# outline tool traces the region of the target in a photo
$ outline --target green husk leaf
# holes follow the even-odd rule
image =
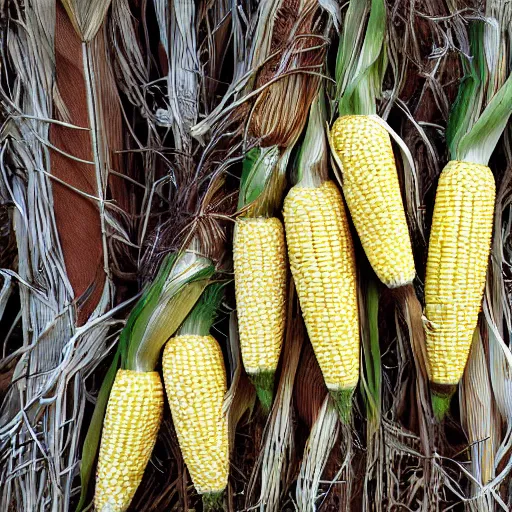
[[[323,182],[328,179],[328,164],[327,159],[328,151],[325,130],[327,115],[323,90],[322,88],[313,102],[310,110],[308,123],[304,140],[301,147],[298,159],[297,172],[297,184],[304,187],[317,187]]]
[[[434,391],[431,394],[432,406],[435,418],[439,422],[441,422],[450,409],[450,405],[453,394],[439,394]]]
[[[381,357],[379,338],[378,320],[379,298],[379,291],[376,283],[373,279],[369,282],[366,297],[366,308],[368,331],[368,336],[364,336],[362,340],[365,373],[364,377],[361,381],[367,412],[368,421],[374,423],[378,423],[381,415],[381,384],[382,380]]]
[[[271,409],[274,397],[275,375],[275,371],[264,371],[248,375],[256,391],[257,396],[261,405],[264,415],[267,417]]]
[[[80,470],[81,488],[80,500],[77,506],[76,512],[81,512],[85,507],[87,498],[87,494],[91,479],[92,471],[99,447],[103,423],[110,393],[112,387],[121,361],[121,350],[119,344],[113,360],[109,369],[102,383],[84,442],[83,446]]]
[[[371,0],[370,15],[363,43],[357,60],[353,49],[357,48],[358,41],[367,11],[367,4],[362,6],[360,0],[352,0],[347,11],[347,17],[344,24],[344,34],[339,47],[337,61],[336,77],[338,86],[337,96],[338,100],[338,112],[340,116],[349,114],[364,115],[376,114],[376,100],[380,95],[385,72],[387,65],[387,54],[385,42],[386,32],[386,10],[384,0]],[[344,57],[345,53],[351,57]]]
[[[508,78],[501,88],[497,91],[482,112],[485,101],[492,93],[493,85],[490,81],[490,76],[485,51],[485,25],[483,21],[477,20],[472,23],[470,30],[471,51],[473,56],[469,62],[465,57],[463,61],[464,78],[460,86],[458,95],[451,112],[446,134],[450,155],[452,159],[487,165],[492,154],[506,126],[512,111],[512,77]]]
[[[330,390],[331,395],[336,409],[338,413],[340,420],[343,425],[350,425],[352,416],[352,399],[354,394],[355,388],[349,389]]]
[[[450,154],[454,156],[457,154],[457,148],[461,140],[475,122],[481,110],[483,98],[482,89],[485,82],[486,69],[485,64],[485,57],[483,41],[484,26],[484,22],[476,22],[471,24],[469,31],[469,35],[471,44],[471,50],[474,57],[470,60],[463,56],[462,63],[464,75],[458,90],[458,94],[451,111],[446,131],[446,138]]]
[[[147,315],[141,316],[140,325],[136,320],[129,345],[125,368],[140,371],[153,371],[156,366],[160,352],[164,344],[177,330],[191,310],[201,295],[215,271],[214,266],[210,260],[190,251],[184,251],[178,255],[160,292],[156,305],[152,305]]]
[[[203,512],[220,512],[225,510],[224,503],[224,496],[225,492],[223,491],[216,492],[206,493],[202,495]]]
[[[506,82],[494,96],[470,131],[462,138],[457,148],[456,159],[487,165],[492,154],[502,134],[506,127],[512,111],[512,75],[510,75]]]
[[[129,347],[132,339],[136,339],[141,337],[146,329],[152,314],[156,307],[166,281],[177,257],[175,253],[167,255],[161,265],[156,278],[144,292],[132,311],[121,333],[120,338],[119,345],[121,356],[121,364],[124,369],[126,367]]]
[[[368,1],[354,1],[350,2],[345,17],[343,28],[343,33],[339,43],[336,61],[335,77],[337,84],[337,97],[340,98],[343,94],[349,81],[353,75],[358,61],[358,57],[365,25],[366,17],[368,13]]]
[[[207,336],[217,316],[218,310],[224,295],[224,291],[225,283],[219,282],[215,282],[207,287],[196,304],[183,323],[178,332],[179,335],[190,335]]]
[[[255,147],[246,153],[243,162],[242,174],[241,179],[238,205],[238,209],[240,209],[254,201],[263,192],[265,181],[264,179],[256,180],[255,171],[256,164],[260,158],[262,151],[260,147]]]
[[[249,151],[244,158],[239,197],[238,209],[245,208],[245,215],[250,217],[273,216],[275,209],[279,207],[284,186],[285,174],[279,172],[280,167],[278,165],[280,153],[278,146],[271,146],[264,148],[254,148]]]

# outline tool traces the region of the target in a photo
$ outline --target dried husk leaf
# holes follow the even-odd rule
[[[295,405],[297,410],[298,417],[311,429],[319,414],[328,392],[319,366],[310,342],[306,342],[303,349],[295,383],[294,396]]]
[[[259,89],[270,83],[256,99],[250,121],[250,132],[258,139],[261,147],[276,145],[286,147],[293,144],[304,127],[311,103],[316,95],[322,71],[326,48],[326,33],[328,24],[316,1],[310,0],[281,1],[272,21],[272,30],[268,54],[255,80],[255,88]]]
[[[93,58],[92,62],[97,90],[97,94],[101,101],[96,104],[98,125],[98,130],[103,140],[101,145],[102,155],[106,168],[110,171],[115,171],[119,174],[109,173],[108,178],[109,192],[116,205],[124,212],[132,212],[134,208],[134,203],[128,191],[127,181],[118,174],[127,175],[129,170],[123,164],[123,157],[120,152],[124,149],[123,142],[123,124],[120,98],[112,68],[112,57],[107,47],[107,27],[106,22],[100,29],[96,37],[91,42]]]
[[[299,510],[316,510],[316,506],[321,505],[323,493],[320,489],[321,483],[325,482],[324,473],[330,458],[332,450],[338,439],[340,425],[338,413],[332,402],[331,396],[324,395],[324,400],[319,410],[306,444],[297,479],[296,499]]]
[[[67,273],[77,301],[79,324],[83,324],[95,308],[102,293],[105,276],[103,265],[103,244],[98,205],[83,193],[93,197],[98,197],[98,187],[95,169],[93,149],[90,131],[71,128],[53,123],[50,128],[50,143],[59,150],[51,152],[52,175],[59,179],[53,184],[53,198],[56,222],[66,266]],[[58,92],[56,107],[56,118],[79,127],[90,128],[87,84],[84,72],[84,54],[81,40],[75,31],[67,14],[61,6],[57,3],[55,37],[56,85]],[[83,161],[72,160],[66,155],[71,155]]]
[[[94,38],[103,22],[112,0],[61,0],[77,33],[81,38],[81,40],[86,42],[90,41]]]
[[[476,480],[474,487],[477,495],[480,486],[488,483],[495,475],[494,459],[500,425],[496,423],[496,412],[492,406],[493,402],[492,391],[483,340],[477,328],[474,335],[470,354],[463,379],[461,383],[461,393],[464,398],[461,402],[461,413],[463,425],[467,433],[471,448],[473,465],[472,472]]]

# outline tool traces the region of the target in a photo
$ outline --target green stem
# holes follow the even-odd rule
[[[352,400],[355,388],[348,389],[330,390],[330,391],[332,397],[341,422],[345,425],[349,425],[351,423],[352,409]]]
[[[202,495],[203,512],[220,512],[224,510],[224,490],[222,491],[207,493]]]
[[[274,396],[274,388],[275,372],[270,370],[256,373],[256,374],[249,375],[249,377],[256,390],[257,395],[263,410],[265,416],[268,416],[271,408]]]
[[[381,389],[382,385],[381,358],[379,339],[379,328],[378,324],[379,306],[379,291],[377,283],[374,278],[370,278],[366,292],[365,309],[366,313],[364,335],[362,338],[363,358],[365,372],[364,377],[360,382],[360,388],[365,399],[368,422],[369,425],[378,425],[380,420],[382,405]]]
[[[434,384],[431,390],[431,397],[433,410],[435,418],[439,422],[443,421],[445,415],[449,412],[451,400],[456,390],[456,386],[437,386]]]

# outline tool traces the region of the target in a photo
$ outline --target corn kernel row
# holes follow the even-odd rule
[[[491,242],[495,192],[494,177],[487,166],[452,160],[442,172],[437,192],[429,248],[425,289],[425,323],[430,380],[438,384],[457,384],[463,373],[480,310]],[[294,186],[285,198],[283,211],[290,264],[308,333],[329,390],[349,390],[356,387],[359,374],[359,327],[355,255],[347,216],[341,194],[333,182],[327,181],[316,187]],[[390,288],[409,285],[415,277],[414,261],[389,134],[381,125],[369,116],[344,116],[334,123],[331,135],[333,148],[341,165],[344,195],[363,247],[378,277]],[[168,397],[180,445],[195,486],[199,493],[216,493],[226,488],[229,469],[227,421],[222,407],[227,388],[225,368],[220,348],[212,336],[178,336],[168,341],[163,358],[163,370]],[[276,369],[284,332],[286,271],[284,233],[279,219],[265,219],[239,219],[235,230],[234,255],[237,303],[243,359],[248,373]],[[119,370],[110,397],[105,419],[98,466],[95,505],[98,510],[125,510],[133,497],[153,449],[162,415],[163,391],[158,373]]]
[[[438,384],[457,384],[462,377],[469,353],[481,306],[488,264],[492,231],[495,195],[495,186],[493,174],[487,166],[451,160],[442,171],[437,189],[430,237],[425,286],[425,326],[430,376],[431,381]]]

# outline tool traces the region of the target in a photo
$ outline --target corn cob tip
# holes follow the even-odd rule
[[[254,373],[249,375],[250,380],[254,386],[264,414],[266,416],[269,414],[272,404],[274,396],[274,386],[275,372],[271,370]]]
[[[411,271],[407,273],[402,273],[398,274],[395,278],[393,278],[386,282],[382,282],[390,289],[396,289],[407,286],[412,285],[416,276],[416,271]]]
[[[100,508],[95,508],[96,512],[119,512],[122,510],[111,503],[107,503],[107,504]]]
[[[330,392],[332,398],[339,417],[342,424],[346,425],[350,425],[351,421],[352,413],[352,400],[355,388],[348,388],[344,389],[339,389],[335,390],[331,389]]]
[[[206,493],[202,495],[203,512],[220,512],[225,510],[224,505],[224,491]]]

